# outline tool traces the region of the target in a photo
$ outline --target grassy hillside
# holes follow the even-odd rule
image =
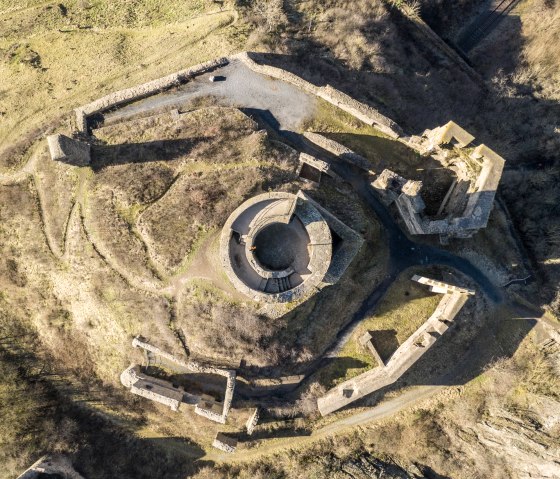
[[[230,52],[238,48],[244,35],[236,25],[237,14],[228,3],[221,5],[203,0],[157,2],[150,0],[136,2],[95,0],[79,0],[60,2],[29,1],[24,3],[1,0],[0,6],[0,75],[3,79],[0,100],[0,171],[17,168],[27,157],[26,149],[39,135],[68,122],[70,109],[117,89],[135,85]]]
[[[124,392],[117,376],[132,361],[142,361],[130,346],[131,337],[140,333],[176,354],[186,353],[176,336],[183,331],[194,354],[222,362],[258,368],[290,364],[296,369],[320,354],[385,271],[380,227],[347,187],[326,179],[315,197],[363,234],[368,242],[343,282],[279,318],[267,317],[237,296],[216,266],[216,237],[225,218],[248,195],[278,187],[295,190],[302,185],[290,183],[296,165],[294,152],[272,141],[242,114],[217,109],[184,115],[176,130],[156,117],[104,128],[94,149],[94,168],[81,169],[50,161],[43,137],[48,131],[69,131],[72,108],[112,91],[147,81],[196,63],[247,48],[292,55],[290,60],[273,58],[318,84],[331,84],[378,108],[414,134],[454,119],[508,159],[501,189],[541,281],[522,291],[534,302],[558,312],[560,168],[558,161],[559,65],[557,51],[560,1],[524,0],[515,11],[517,21],[503,23],[472,56],[473,65],[489,86],[486,92],[425,40],[393,3],[379,0],[328,1],[93,0],[0,0],[0,401],[0,463],[6,477],[14,477],[46,451],[68,452],[86,478],[141,477],[256,478],[318,478],[436,476],[506,478],[525,465],[544,468],[558,436],[558,420],[549,413],[559,406],[558,365],[536,346],[540,339],[532,332],[516,351],[519,340],[533,326],[516,311],[495,310],[496,323],[481,349],[497,359],[480,377],[447,389],[436,399],[386,421],[304,447],[295,436],[288,439],[293,450],[245,464],[212,464],[205,460],[218,427],[191,413],[179,416]],[[375,167],[385,166],[385,157],[397,157],[403,171],[419,160],[415,155],[387,146],[373,131],[324,103],[307,128],[323,131],[369,157],[383,151]],[[362,325],[356,335],[370,327],[396,331],[400,342],[424,319],[437,300],[398,281],[375,316]],[[436,20],[444,37],[446,23],[456,29],[473,2],[422,2],[420,12]],[[309,426],[297,399],[281,412],[305,432]],[[247,410],[243,404],[226,428],[241,430]],[[344,354],[369,364],[351,341]],[[488,249],[494,256],[513,242],[497,240]],[[267,434],[274,436],[278,418],[269,418]],[[469,310],[478,329],[487,318]],[[507,253],[499,261],[512,264],[518,256]],[[415,301],[397,310],[405,297]]]

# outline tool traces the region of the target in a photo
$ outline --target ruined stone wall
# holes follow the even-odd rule
[[[135,394],[170,407],[174,411],[178,410],[183,398],[184,389],[174,387],[170,382],[140,373],[140,366],[135,365],[128,368],[122,373],[120,378],[123,385],[129,389],[131,393]]]
[[[297,195],[311,204],[316,208],[327,223],[329,228],[336,233],[337,236],[342,239],[342,242],[331,256],[328,269],[322,280],[322,285],[332,285],[337,283],[348,268],[364,243],[362,236],[306,194],[300,190]],[[328,260],[325,255],[323,257],[324,262]]]
[[[140,381],[136,383],[130,388],[130,392],[145,398],[162,404],[174,411],[178,411],[181,403],[181,399],[170,396],[166,394],[165,388],[159,387],[156,391],[149,380],[144,381]]]
[[[404,186],[395,202],[399,212],[410,234],[438,234],[444,239],[450,237],[469,237],[480,229],[486,227],[492,210],[495,196],[505,163],[503,158],[483,144],[476,147],[466,159],[464,151],[449,161],[449,150],[441,149],[440,144],[451,143],[454,139],[462,149],[470,144],[474,137],[453,122],[449,122],[445,125],[431,130],[427,130],[423,133],[424,141],[418,136],[407,141],[425,154],[429,153],[445,165],[451,165],[458,175],[458,179],[448,191],[439,209],[439,214],[447,212],[447,218],[432,219],[424,215],[424,204],[419,194],[419,188],[409,192]],[[387,183],[377,179],[372,185],[384,198],[392,199]]]
[[[457,292],[468,295],[474,295],[475,291],[471,289],[465,288],[460,287],[446,283],[422,276],[418,275],[412,275],[414,276],[410,279],[421,284],[428,285],[431,292],[444,294]]]
[[[149,82],[109,94],[90,103],[75,109],[76,121],[76,127],[81,132],[87,133],[87,117],[114,107],[155,94],[172,87],[177,86],[191,78],[216,68],[228,64],[228,58],[220,58],[197,65]]]
[[[212,444],[212,446],[225,452],[230,453],[235,452],[237,444],[237,440],[233,438],[226,436],[222,433],[218,432]]]
[[[221,414],[216,413],[197,406],[195,412],[212,420],[224,424],[230,409],[233,398],[236,382],[236,372],[233,370],[219,368],[212,366],[203,365],[197,362],[191,361],[185,362],[171,354],[166,352],[142,339],[141,337],[135,337],[132,342],[133,347],[141,348],[151,352],[164,358],[170,362],[174,363],[181,367],[196,373],[205,374],[213,374],[222,376],[226,378],[226,388],[224,394],[223,408]]]
[[[388,374],[395,380],[404,374],[437,340],[449,327],[448,322],[453,321],[456,315],[468,300],[468,296],[460,293],[452,293],[450,294],[445,294],[429,319],[398,348],[388,362],[386,366]]]
[[[368,332],[364,333],[360,339],[359,338],[359,343],[370,352],[379,366],[383,366],[384,362],[378,352],[373,342],[373,338],[372,334],[368,331]]]
[[[360,102],[329,85],[323,87],[319,87],[286,70],[269,65],[256,63],[250,56],[249,52],[243,52],[235,56],[246,64],[249,68],[258,73],[266,75],[292,84],[301,89],[319,97],[343,110],[367,124],[374,126],[382,132],[393,138],[398,138],[402,133],[401,128],[393,121],[386,117],[370,106]]]
[[[251,436],[257,424],[260,417],[260,412],[259,408],[255,408],[254,412],[253,413],[249,418],[246,423],[246,426],[247,434]]]
[[[85,479],[76,471],[67,457],[58,454],[44,456],[37,461],[16,479],[36,479],[40,477],[61,477],[65,479]]]
[[[202,407],[197,404],[194,409],[195,413],[208,419],[221,424],[225,424],[226,420],[226,416],[223,414],[219,414],[215,412],[208,409]]]
[[[468,217],[471,216],[482,216],[483,212],[493,205],[487,205],[488,201],[493,202],[494,197],[489,195],[497,190],[505,164],[505,160],[483,144],[481,144],[472,152],[471,157],[476,160],[482,158],[482,168],[477,177],[474,187],[474,192],[470,195],[465,212],[464,216]],[[477,215],[476,208],[481,208],[480,215]],[[484,226],[487,222],[488,218],[486,215]]]
[[[304,132],[303,135],[309,141],[323,149],[339,157],[339,158],[367,171],[369,171],[371,166],[368,160],[345,146],[318,133],[312,132]]]
[[[454,286],[439,282],[438,283],[442,289],[447,289],[454,292],[445,294],[433,313],[427,321],[419,328],[398,348],[384,367],[376,367],[356,377],[342,383],[330,390],[322,397],[318,399],[318,409],[323,416],[335,411],[398,380],[437,340],[448,328],[450,324],[469,298],[471,290],[466,294],[456,291]]]
[[[86,166],[90,164],[91,159],[90,148],[89,144],[66,136],[61,134],[47,136],[47,141],[51,158],[52,160],[64,162],[78,166]]]
[[[299,153],[299,161],[309,165],[323,173],[329,174],[330,166],[327,162],[314,157],[311,155],[304,153]]]

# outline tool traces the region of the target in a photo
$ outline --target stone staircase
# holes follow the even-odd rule
[[[279,278],[267,278],[264,284],[264,288],[262,290],[270,294],[281,293],[288,290],[292,288],[292,286],[290,282],[289,277],[283,277]]]

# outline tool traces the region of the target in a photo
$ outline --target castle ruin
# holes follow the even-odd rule
[[[249,199],[232,213],[223,227],[220,242],[220,253],[222,265],[233,285],[240,291],[255,301],[272,302],[290,302],[302,298],[326,284],[336,284],[357,253],[363,241],[358,234],[300,191],[297,195],[280,192],[265,193]],[[337,247],[333,248],[333,235],[337,236]]]
[[[442,299],[429,319],[408,338],[394,353],[386,364],[377,360],[377,366],[356,377],[345,381],[329,391],[317,401],[319,411],[324,416],[336,411],[378,390],[395,382],[414,364],[423,356],[448,329],[470,296],[475,294],[474,290],[459,287],[417,275],[414,275],[411,279],[422,284],[428,285],[431,292],[443,294]],[[374,357],[379,356],[372,342],[368,347],[374,349]]]
[[[467,238],[486,226],[493,207],[494,199],[504,166],[505,160],[483,143],[471,150],[464,150],[475,138],[452,121],[433,130],[426,130],[421,137],[413,137],[408,143],[423,154],[431,156],[455,172],[457,177],[450,186],[435,216],[427,216],[425,212],[426,207],[421,195],[423,184],[418,181],[408,180],[389,170],[384,170],[371,185],[388,205],[394,202],[409,233],[415,235],[439,235],[443,243],[449,238]],[[455,145],[450,148],[444,148],[446,145]]]
[[[205,394],[194,394],[187,391],[183,388],[168,381],[143,374],[139,365],[134,365],[126,369],[121,375],[121,383],[133,393],[168,406],[174,411],[179,411],[181,404],[194,405],[194,413],[221,424],[225,423],[232,403],[236,379],[236,371],[209,366],[205,366],[193,361],[185,362],[147,342],[143,338],[137,337],[132,341],[133,346],[144,350],[147,360],[147,367],[153,366],[163,368],[181,374],[196,373],[222,376],[227,380],[223,396],[223,402],[216,401],[213,397]]]

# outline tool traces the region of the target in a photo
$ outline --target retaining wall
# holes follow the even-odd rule
[[[87,133],[87,117],[104,111],[160,92],[183,83],[191,78],[219,67],[227,65],[229,62],[227,58],[219,58],[179,71],[158,79],[120,91],[109,94],[90,103],[75,109],[76,121],[77,129],[82,132]]]
[[[360,102],[329,85],[319,87],[290,72],[280,68],[269,65],[256,63],[250,56],[250,52],[242,52],[234,57],[241,60],[252,70],[258,73],[290,83],[301,89],[319,97],[345,111],[368,125],[374,126],[382,132],[393,138],[398,138],[402,133],[401,128],[393,121],[386,117],[370,106]]]
[[[468,294],[455,291],[444,295],[442,299],[429,319],[408,338],[395,352],[384,367],[376,367],[358,376],[340,384],[326,393],[323,397],[319,398],[317,402],[320,413],[324,416],[337,410],[384,387],[397,381],[437,340],[447,329],[470,296],[470,289]],[[457,287],[438,282],[441,287],[451,290]]]

